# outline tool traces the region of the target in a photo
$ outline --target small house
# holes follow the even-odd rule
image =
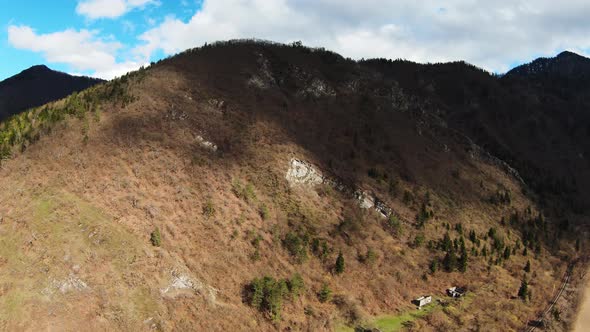
[[[424,296],[422,296],[414,300],[413,303],[417,305],[418,307],[422,307],[432,302],[432,296],[426,295]]]
[[[452,297],[455,298],[459,298],[465,295],[466,291],[464,288],[458,287],[455,286],[448,289],[447,290],[447,294]]]

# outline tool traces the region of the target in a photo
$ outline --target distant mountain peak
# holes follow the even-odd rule
[[[28,69],[26,70],[51,70],[50,68],[43,64],[39,64],[41,65],[36,65],[32,66]]]
[[[573,52],[566,50],[557,55],[555,58],[556,59],[572,58],[587,59],[589,58],[587,58],[574,52]]]
[[[86,77],[77,77],[58,71],[52,70],[44,64],[36,65],[24,70],[18,74],[0,82],[0,121],[12,115],[32,107],[40,106],[50,101],[62,98],[74,92],[83,90],[103,81]]]
[[[542,74],[545,75],[555,75],[568,78],[573,78],[590,75],[590,59],[573,52],[565,50],[554,57],[541,57],[529,63],[518,66],[509,71],[505,76],[514,77],[533,76]]]

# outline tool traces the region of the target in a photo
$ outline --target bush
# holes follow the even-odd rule
[[[161,246],[161,234],[159,228],[157,228],[151,233],[150,238],[150,240],[153,246],[157,246],[157,247]]]
[[[416,248],[420,247],[424,243],[425,239],[424,235],[422,234],[417,234],[414,240],[413,246]]]
[[[205,217],[209,218],[215,215],[216,211],[216,210],[211,200],[208,200],[202,208],[203,214]]]
[[[297,234],[293,232],[289,232],[282,241],[283,245],[287,250],[290,254],[292,256],[296,259],[298,263],[304,262],[307,258],[307,249],[309,238],[307,234],[301,235]]]
[[[368,248],[367,252],[366,253],[362,258],[362,262],[368,265],[372,265],[377,261],[378,257],[377,253],[371,248]]]
[[[249,203],[253,201],[256,197],[256,196],[253,185],[248,183],[244,186],[241,182],[235,180],[232,184],[232,190],[235,195],[239,198]]]
[[[397,217],[395,215],[391,214],[388,219],[387,222],[388,227],[393,230],[393,231],[397,236],[401,236],[402,234],[402,227],[401,223]]]
[[[288,281],[288,285],[290,293],[290,294],[293,298],[297,298],[305,288],[303,279],[299,273],[297,273]]]
[[[313,254],[317,256],[318,258],[323,259],[327,258],[328,254],[330,253],[330,249],[326,240],[318,238],[314,238],[312,241],[311,247]]]
[[[262,204],[259,208],[259,213],[260,217],[264,220],[267,220],[269,217],[270,212],[269,211],[268,207],[264,204]]]
[[[332,296],[332,292],[328,285],[325,282],[318,293],[318,298],[320,302],[324,303],[330,301]]]

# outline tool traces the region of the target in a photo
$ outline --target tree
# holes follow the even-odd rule
[[[510,258],[511,252],[510,247],[508,246],[506,246],[503,254],[504,259],[507,260]]]
[[[453,248],[451,246],[451,248],[446,254],[443,260],[443,264],[445,271],[450,272],[454,271],[457,265],[457,257],[455,253]]]
[[[430,268],[430,272],[433,274],[437,271],[438,267],[438,260],[435,259],[431,261],[429,268]]]
[[[529,296],[528,282],[527,282],[526,278],[523,277],[522,282],[521,280],[521,285],[518,292],[518,297],[519,297],[524,301],[526,301]]]
[[[341,274],[344,272],[345,266],[344,258],[342,252],[339,252],[339,254],[336,260],[335,266],[335,270],[336,274]]]
[[[477,240],[477,236],[474,230],[471,230],[469,234],[469,238],[471,242],[475,243]]]
[[[524,268],[524,271],[528,273],[531,271],[531,265],[530,260],[528,260]]]
[[[459,258],[458,264],[458,268],[460,272],[466,272],[467,268],[468,257],[468,253],[465,244],[463,237],[461,237],[460,245],[461,255]]]
[[[161,244],[161,234],[159,228],[157,228],[151,233],[150,238],[150,240],[153,246],[155,246],[159,247]]]
[[[450,250],[452,246],[452,242],[450,238],[448,231],[444,236],[442,240],[441,247],[441,249],[445,251],[449,251]]]

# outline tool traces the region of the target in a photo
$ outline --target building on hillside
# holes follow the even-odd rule
[[[455,286],[448,289],[447,290],[447,294],[452,297],[455,298],[459,298],[465,295],[466,292],[465,288],[457,287]]]
[[[432,296],[426,295],[424,295],[414,300],[413,303],[419,307],[422,307],[432,302]]]

